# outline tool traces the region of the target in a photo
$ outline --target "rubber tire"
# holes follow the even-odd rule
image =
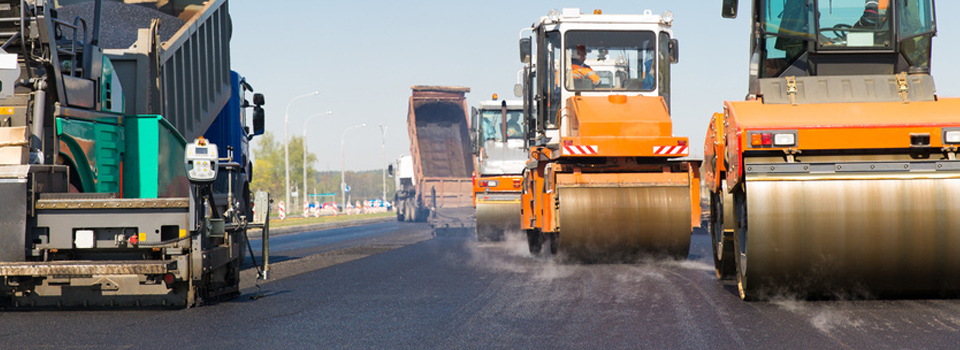
[[[550,245],[549,243],[550,251],[551,255],[557,255],[557,254],[559,250],[559,232],[550,232],[549,235]]]
[[[525,230],[528,240],[528,246],[531,256],[538,256],[541,254],[543,243],[543,238],[541,233],[537,230]]]
[[[743,224],[741,218],[747,218],[746,207],[746,196],[741,187],[734,194],[734,204],[737,210],[736,217],[738,221],[735,226],[734,243],[734,248],[736,252],[735,257],[737,284],[741,299],[745,301],[753,301],[759,299],[756,291],[750,288],[747,272],[748,267],[747,230],[743,229]]]
[[[724,229],[723,216],[723,193],[719,194],[710,192],[710,231],[712,252],[716,276],[722,280],[732,280],[736,278],[736,269],[734,244],[723,244],[723,233]]]

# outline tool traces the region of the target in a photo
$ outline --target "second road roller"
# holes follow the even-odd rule
[[[678,60],[678,42],[672,35],[673,15],[668,11],[660,15],[648,10],[641,14],[619,15],[603,14],[599,9],[588,15],[577,9],[567,8],[540,18],[520,40],[521,61],[525,64],[522,88],[529,125],[533,126],[529,155],[523,174],[521,201],[521,228],[526,232],[531,254],[539,254],[548,240],[550,252],[573,260],[587,262],[632,262],[648,256],[687,257],[693,227],[699,226],[699,162],[677,159],[688,155],[688,138],[673,136],[669,111],[671,65]]]
[[[723,112],[714,115],[706,136],[704,174],[711,201],[711,229],[717,274],[722,278],[735,278],[742,299],[763,299],[783,294],[805,298],[831,297],[950,296],[960,291],[960,163],[956,156],[960,140],[960,99],[936,97],[930,63],[932,40],[936,32],[933,0],[831,0],[753,0],[749,90],[746,101],[725,102]],[[737,1],[723,0],[723,17],[736,18]]]
[[[475,169],[473,183],[476,212],[477,240],[482,241],[494,241],[503,240],[507,232],[519,232],[521,174],[527,158],[525,137],[526,131],[523,115],[523,105],[521,101],[498,100],[498,95],[493,93],[492,100],[482,102],[472,110],[471,130],[475,163]]]

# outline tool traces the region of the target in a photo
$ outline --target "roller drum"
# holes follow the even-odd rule
[[[945,295],[955,295],[960,288],[960,179],[947,177],[933,178],[888,177],[859,179],[800,178],[770,179],[746,179],[746,197],[747,228],[737,232],[741,290],[745,298],[789,291],[809,296],[822,295],[826,296]]]
[[[559,249],[566,257],[587,262],[632,262],[646,256],[669,256],[684,259],[688,254],[692,229],[691,224],[691,201],[689,188],[685,186],[654,186],[648,187],[619,187],[609,188],[587,187],[559,187]]]
[[[503,240],[505,232],[519,232],[521,220],[521,209],[519,201],[513,201],[509,202],[479,202],[476,206],[476,214],[477,236],[478,240],[483,241],[498,241]]]

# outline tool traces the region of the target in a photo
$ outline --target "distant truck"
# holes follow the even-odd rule
[[[389,171],[394,178],[396,191],[394,199],[396,210],[397,220],[403,222],[424,221],[428,213],[421,213],[415,202],[416,198],[416,184],[413,167],[413,156],[402,156],[396,160],[396,164],[390,166]]]
[[[428,221],[437,233],[448,230],[473,232],[475,226],[473,205],[472,184],[473,162],[470,143],[468,119],[465,95],[471,89],[464,87],[430,86],[413,86],[408,111],[408,128],[411,150],[413,176],[410,182],[414,187],[398,186],[397,198],[398,219],[402,216],[408,221]],[[398,174],[397,179],[402,182],[404,178],[402,174]],[[399,172],[403,171],[403,164],[397,168]]]

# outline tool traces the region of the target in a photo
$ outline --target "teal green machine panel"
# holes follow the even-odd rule
[[[148,198],[187,197],[189,193],[189,182],[185,176],[183,156],[186,143],[182,136],[162,117],[157,115],[125,116],[124,124],[127,152],[124,161],[123,169],[124,173],[123,196],[129,198]]]

